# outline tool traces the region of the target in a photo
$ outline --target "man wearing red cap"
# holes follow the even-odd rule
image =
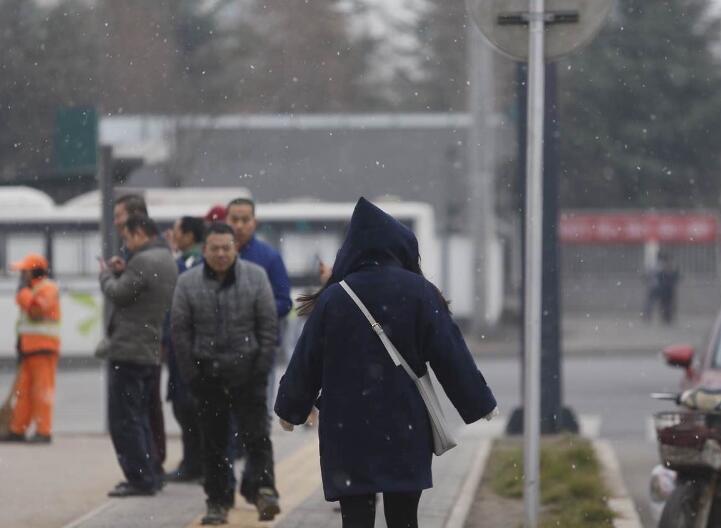
[[[225,222],[226,217],[227,213],[226,207],[222,205],[214,205],[206,214],[204,219],[207,224],[211,224],[215,222]]]
[[[29,254],[23,260],[12,265],[12,269],[21,272],[21,284],[16,297],[20,312],[17,328],[18,339],[17,344],[20,363],[20,367],[16,389],[16,401],[10,425],[10,433],[2,441],[49,443],[51,439],[53,406],[55,390],[55,377],[60,345],[60,313],[59,292],[57,284],[48,277],[48,261],[40,254]],[[35,425],[35,435],[26,440],[25,433],[33,421]]]

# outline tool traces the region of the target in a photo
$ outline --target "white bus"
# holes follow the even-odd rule
[[[97,280],[98,268],[97,256],[101,254],[101,239],[99,230],[100,198],[97,190],[78,197],[58,207],[44,194],[28,188],[0,188],[0,312],[6,315],[0,319],[0,358],[15,355],[15,322],[17,311],[14,299],[19,274],[8,271],[9,265],[31,251],[46,255],[50,261],[53,275],[61,287],[62,327],[62,353],[67,357],[90,357],[101,336],[102,328],[102,301]],[[289,273],[294,297],[302,290],[318,287],[318,258],[331,265],[343,236],[355,203],[326,203],[310,201],[258,204],[256,213],[259,221],[258,236],[280,250]],[[183,188],[179,189],[146,189],[142,191],[148,204],[149,212],[162,229],[170,227],[175,220],[183,215],[202,216],[214,205],[224,205],[232,198],[249,195],[248,190],[236,188]],[[429,204],[391,201],[376,201],[379,206],[400,220],[415,232],[418,239],[424,273],[440,286],[441,249],[437,238],[433,208]]]

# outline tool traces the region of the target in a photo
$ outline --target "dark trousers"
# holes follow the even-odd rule
[[[200,427],[198,421],[198,411],[195,399],[190,393],[188,388],[183,385],[182,390],[177,386],[172,402],[172,407],[174,415],[180,427],[183,447],[183,458],[179,469],[188,474],[196,474],[200,475],[202,472],[202,439]]]
[[[383,493],[385,519],[388,528],[418,528],[417,512],[421,491],[404,493]],[[375,523],[376,498],[374,494],[344,497],[340,498],[340,502],[343,528],[373,528]]]
[[[155,442],[151,431],[149,413],[152,397],[152,390],[157,368],[156,366],[113,361],[109,367],[109,423],[112,442],[121,468],[128,482],[143,489],[156,489],[159,477],[157,470],[159,460]]]
[[[270,438],[270,424],[266,404],[266,383],[255,383],[242,387],[224,387],[220,381],[207,381],[194,387],[198,408],[199,423],[204,444],[203,451],[204,486],[209,504],[232,505],[234,492],[232,481],[233,461],[229,455],[229,428],[231,415],[235,418],[244,447],[246,459],[246,466],[241,483],[240,492],[249,502],[254,503],[259,489],[265,487],[272,489],[276,496],[272,444]]]
[[[166,459],[166,436],[162,405],[161,384],[161,366],[156,366],[152,382],[149,412],[150,426],[157,453],[157,469],[162,476],[162,465]]]

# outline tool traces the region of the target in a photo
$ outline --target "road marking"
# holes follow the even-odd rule
[[[647,418],[645,424],[646,425],[645,430],[645,436],[646,440],[653,443],[657,442],[656,428],[654,418]]]
[[[80,526],[84,523],[97,515],[106,509],[113,504],[113,501],[107,501],[79,518],[63,526],[62,528],[76,528]]]
[[[276,484],[280,497],[280,505],[283,512],[271,522],[266,521],[262,522],[258,521],[258,514],[255,508],[247,505],[244,498],[236,495],[236,502],[239,506],[229,511],[227,528],[265,528],[274,526],[288,514],[303,503],[321,484],[321,478],[319,460],[318,438],[314,437],[302,447],[276,465]],[[189,527],[199,527],[202,515],[189,525]]]
[[[598,415],[580,415],[579,420],[579,427],[581,436],[591,439],[597,438],[600,436],[601,424],[601,417]]]

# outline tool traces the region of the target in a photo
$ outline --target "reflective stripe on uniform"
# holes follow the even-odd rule
[[[34,321],[27,319],[21,317],[16,326],[17,333],[20,335],[34,335],[60,338],[60,326],[59,322],[45,321]]]
[[[26,311],[21,310],[16,326],[16,331],[19,336],[40,336],[60,339],[60,321],[46,318],[34,320],[30,318]],[[32,291],[34,294],[44,286],[49,281],[46,279],[39,282],[32,287]]]

